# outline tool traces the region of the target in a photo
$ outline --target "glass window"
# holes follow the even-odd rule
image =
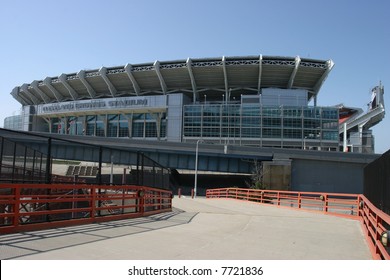
[[[120,122],[119,123],[119,131],[118,136],[121,137],[127,137],[129,136],[128,123],[127,121],[122,121]]]
[[[301,128],[302,126],[302,119],[300,118],[287,118],[283,119],[283,126],[289,128]]]
[[[322,124],[322,128],[325,129],[338,129],[339,124],[338,121],[330,120],[323,120]]]
[[[338,119],[338,109],[336,108],[322,108],[322,118],[325,119]]]
[[[133,116],[133,121],[140,120],[144,120],[144,116],[145,118],[144,114],[138,114],[134,113]]]
[[[299,118],[302,116],[302,109],[300,108],[284,108],[283,112],[284,116],[290,117],[294,117]]]
[[[87,123],[87,126],[86,135],[92,136],[95,135],[95,123]]]
[[[77,121],[76,126],[76,131],[77,135],[84,135],[85,131],[84,130],[84,123],[81,121]]]
[[[111,114],[107,116],[107,120],[110,121],[114,121],[119,119],[119,115],[113,115]]]
[[[298,129],[284,129],[283,132],[283,136],[284,138],[293,139],[302,139],[302,130]]]
[[[258,106],[248,106],[244,105],[246,106],[242,106],[242,116],[260,116],[260,107]]]
[[[157,137],[157,133],[156,124],[155,122],[147,122],[145,125],[145,137]]]
[[[160,136],[161,138],[165,138],[166,136],[166,125],[167,127],[166,122],[166,120],[162,120],[161,125],[160,132]]]
[[[59,133],[57,134],[61,133],[61,129],[62,127],[61,123],[61,119],[57,118],[52,118],[52,133]]]
[[[304,132],[304,138],[309,139],[319,139],[321,138],[321,134],[320,130],[309,130],[305,129]]]
[[[241,129],[241,133],[242,137],[247,138],[260,138],[260,131],[261,133],[260,127],[242,127]]]
[[[97,121],[104,121],[106,117],[106,115],[97,115],[96,118],[97,116]]]
[[[263,127],[281,127],[281,119],[279,118],[263,118]]]
[[[319,128],[321,127],[320,122],[320,120],[314,119],[304,119],[304,128]]]
[[[281,129],[269,128],[263,128],[263,138],[281,138]]]
[[[107,137],[117,137],[118,135],[118,125],[119,115],[115,114],[109,114],[111,115],[107,115],[108,126]]]
[[[109,122],[108,125],[108,130],[107,137],[117,137],[118,129],[118,123],[116,122]]]
[[[323,140],[338,140],[339,134],[337,131],[323,131]]]
[[[135,122],[134,124],[133,122],[132,133],[132,137],[144,137],[144,122]]]
[[[280,108],[270,107],[263,107],[263,111],[262,112],[263,116],[267,116],[280,117],[281,113],[281,112]]]
[[[104,130],[104,126],[103,122],[97,121],[96,124],[96,136],[104,137],[105,135]]]

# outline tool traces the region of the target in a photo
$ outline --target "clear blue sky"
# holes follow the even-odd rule
[[[10,0],[1,2],[0,13],[0,92],[1,96],[0,127],[5,117],[18,113],[21,106],[10,94],[13,87],[65,73],[73,73],[83,69],[91,69],[137,63],[191,58],[257,55],[297,56],[316,59],[333,59],[335,66],[325,82],[319,94],[318,105],[325,106],[342,103],[346,105],[365,109],[370,99],[369,89],[381,81],[385,88],[385,99],[389,109],[390,103],[390,0],[329,0],[325,1],[305,0],[288,1],[276,0],[258,0],[222,1],[201,0],[191,1],[177,0],[151,1],[115,0],[107,1],[91,0],[46,1]],[[388,114],[383,121],[373,128],[376,139],[376,152],[381,153],[390,149],[390,118]]]

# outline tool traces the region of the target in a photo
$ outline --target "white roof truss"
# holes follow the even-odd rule
[[[68,84],[67,80],[67,76],[66,74],[62,74],[58,77],[60,81],[68,91],[73,100],[77,100],[78,99],[78,95],[76,91]]]
[[[20,92],[24,93],[25,95],[26,96],[36,105],[41,103],[39,99],[31,92],[28,89],[28,84],[23,84],[20,88]]]
[[[140,95],[140,87],[134,76],[132,72],[132,68],[133,68],[131,64],[126,64],[124,68],[132,84],[134,90],[137,96]]]
[[[328,60],[327,62],[327,66],[326,70],[321,77],[317,82],[314,87],[314,95],[316,96],[318,93],[323,83],[326,79],[328,75],[334,66],[334,62],[332,60]]]
[[[160,82],[161,88],[163,93],[166,94],[167,92],[167,87],[164,79],[160,71],[160,63],[157,59],[153,65]]]
[[[259,94],[261,90],[262,71],[262,63],[263,59],[262,55],[260,55],[259,60],[259,70],[258,81],[258,85],[257,90]]]
[[[80,70],[77,74],[80,80],[86,88],[91,98],[95,98],[96,97],[96,93],[94,89],[92,87],[88,82],[85,77],[85,72],[84,70]]]
[[[39,89],[38,85],[38,81],[35,80],[30,84],[35,91],[40,95],[42,99],[46,104],[49,103],[50,103],[50,99],[43,91]]]
[[[227,94],[228,94],[229,91],[228,86],[228,80],[226,66],[226,59],[224,55],[222,58],[222,62],[224,78],[225,91],[226,93]],[[229,97],[226,95],[226,99],[227,101]]]
[[[53,94],[58,102],[61,102],[64,98],[64,96],[55,89],[51,84],[52,79],[50,77],[46,77],[43,81],[43,83]]]
[[[295,59],[295,65],[290,77],[287,87],[289,89],[291,89],[293,85],[294,81],[295,78],[298,71],[301,60],[299,56],[298,55]]]
[[[193,94],[193,102],[195,103],[198,97],[197,87],[196,84],[192,69],[192,61],[189,57],[186,62],[188,72],[190,77],[191,83]]]
[[[99,71],[99,73],[105,82],[108,87],[109,90],[113,98],[114,97],[117,95],[117,90],[114,86],[109,79],[107,75],[107,68],[103,67],[101,67]]]
[[[11,94],[13,97],[23,105],[27,105],[29,104],[28,100],[25,100],[25,98],[19,94],[19,87],[15,87],[12,91]]]

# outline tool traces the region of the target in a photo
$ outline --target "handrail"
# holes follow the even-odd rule
[[[339,193],[302,192],[290,191],[266,190],[231,188],[220,188],[218,189],[208,189],[206,192],[206,198],[218,198],[235,199],[250,202],[276,206],[293,208],[299,210],[314,211],[326,214],[340,216],[352,219],[360,220],[364,234],[369,245],[369,248],[374,259],[379,259],[390,260],[389,249],[384,247],[380,240],[382,232],[390,230],[390,216],[375,207],[364,195]]]
[[[17,232],[50,228],[54,227],[75,225],[107,221],[129,218],[140,217],[170,211],[172,210],[172,195],[171,191],[142,186],[114,186],[92,185],[58,184],[0,184],[0,234],[5,233]]]
[[[285,207],[309,210],[312,211],[320,211],[329,214],[351,217],[358,219],[358,199],[359,195],[355,194],[350,194],[307,192],[283,191],[234,188],[221,188],[219,189],[208,189],[206,192],[206,198],[231,198],[259,203],[263,203]]]
[[[364,195],[359,195],[359,206],[360,204],[359,214],[362,227],[363,230],[369,245],[370,250],[375,260],[376,259],[381,259],[390,260],[390,248],[386,249],[380,241],[382,232],[390,230],[390,216],[385,213],[373,205]]]

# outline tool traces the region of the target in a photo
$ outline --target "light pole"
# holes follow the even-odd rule
[[[200,139],[198,139],[196,143],[196,153],[195,157],[196,155],[195,162],[195,169],[194,186],[194,198],[196,198],[197,194],[197,180],[198,164],[198,155],[199,143],[204,141]]]
[[[111,154],[111,163],[110,178],[110,186],[114,185],[113,184],[113,165],[114,155]]]

